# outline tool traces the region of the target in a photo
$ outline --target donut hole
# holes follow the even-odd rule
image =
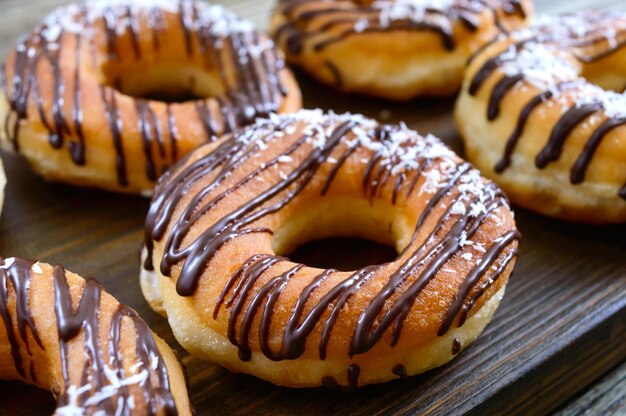
[[[310,267],[325,269],[333,268],[342,271],[348,271],[360,269],[375,264],[380,264],[393,261],[397,257],[397,253],[394,247],[363,238],[353,237],[331,237],[306,242],[300,245],[291,253],[287,256],[294,262],[305,264]]]
[[[115,63],[109,63],[103,67],[103,84],[114,88],[123,94],[135,98],[172,103],[179,103],[219,96],[225,94],[225,90],[221,81],[213,74],[192,65],[186,65],[178,63],[162,63],[142,66],[122,65]]]
[[[33,412],[37,410],[38,414],[45,414],[49,415],[54,414],[57,405],[53,394],[49,391],[43,388],[12,380],[4,380],[0,382],[0,389],[6,397],[28,397],[29,403],[37,403],[29,406],[29,410]],[[23,407],[19,409],[11,407],[7,408],[3,407],[3,414],[20,414],[19,411],[24,411],[26,404]]]
[[[343,271],[355,270],[367,266],[394,261],[411,238],[407,234],[408,222],[396,207],[384,201],[375,201],[371,203],[366,199],[338,197],[325,197],[316,202],[303,204],[290,212],[284,223],[274,233],[272,239],[272,249],[278,255],[287,257],[294,261],[311,267],[326,268],[333,268]]]
[[[581,64],[580,75],[590,83],[598,86],[603,89],[621,93],[626,89],[626,72],[624,71],[626,62],[626,54],[618,51],[610,54],[606,57]],[[611,45],[606,45],[605,48],[611,48]]]
[[[594,63],[595,64],[588,64],[584,66],[581,75],[583,77],[589,82],[603,89],[621,93],[626,90],[626,76],[623,70],[618,70],[624,68],[607,68],[606,65],[602,67]]]

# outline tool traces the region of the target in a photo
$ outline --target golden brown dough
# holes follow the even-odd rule
[[[267,36],[255,30],[250,22],[241,19],[222,7],[198,1],[178,0],[94,0],[62,7],[50,15],[30,34],[21,39],[7,59],[1,89],[5,90],[0,99],[0,137],[5,149],[19,151],[39,174],[50,180],[131,193],[150,193],[158,176],[181,157],[196,147],[270,112],[297,111],[302,104],[299,89],[289,70],[284,67],[284,58]]]
[[[467,70],[463,89],[456,106],[457,126],[464,140],[468,158],[487,175],[499,183],[515,203],[543,214],[564,219],[595,223],[626,222],[626,96],[621,92],[626,84],[626,13],[586,12],[541,19],[534,27],[499,38],[474,57]]]
[[[146,260],[141,278],[143,293],[154,309],[167,315],[177,340],[191,353],[216,362],[232,370],[249,373],[280,385],[299,387],[327,385],[358,386],[414,375],[445,363],[480,334],[496,310],[516,259],[518,234],[507,200],[498,188],[432,136],[423,137],[404,126],[384,126],[362,116],[326,114],[304,110],[296,114],[275,116],[226,137],[219,143],[202,146],[166,174],[157,185],[146,225]],[[292,262],[285,256],[304,241],[331,236],[359,236],[395,246],[399,254],[395,261],[350,272],[323,270]]]
[[[152,333],[146,323],[131,309],[121,304],[104,290],[100,284],[92,279],[85,280],[61,267],[17,258],[6,258],[0,262],[0,379],[19,380],[51,391],[59,402],[55,414],[61,416],[94,414],[121,415],[189,415],[193,413],[190,405],[183,370],[174,353],[165,342]]]
[[[357,92],[397,100],[405,100],[421,96],[445,96],[455,94],[460,88],[465,63],[470,55],[501,32],[523,27],[533,12],[532,2],[528,0],[379,0],[371,1],[279,0],[271,24],[271,32],[278,45],[284,50],[290,63],[302,68],[318,80],[345,92]]]

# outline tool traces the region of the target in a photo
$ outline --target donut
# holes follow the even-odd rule
[[[626,222],[626,95],[614,91],[623,91],[626,85],[626,14],[611,12],[585,12],[541,19],[531,28],[503,36],[489,45],[473,58],[466,71],[463,89],[458,99],[455,112],[458,129],[464,141],[468,157],[481,171],[499,183],[514,203],[545,215],[568,220],[592,223]]]
[[[174,353],[165,342],[155,335],[137,313],[108,294],[96,280],[83,278],[66,270],[60,265],[55,266],[19,258],[0,259],[0,360],[0,379],[21,381],[52,391],[58,402],[55,415],[115,414],[152,415],[192,415],[192,410],[188,399],[185,374]]]
[[[91,0],[60,8],[47,17],[31,34],[22,38],[7,58],[1,83],[4,93],[0,99],[0,137],[5,149],[19,151],[39,174],[50,180],[129,193],[150,193],[159,175],[190,150],[271,112],[296,111],[302,106],[299,88],[271,39],[255,30],[250,22],[241,19],[221,6],[186,0]]]
[[[315,109],[288,115],[274,115],[225,137],[222,141],[200,147],[159,179],[146,222],[145,248],[141,284],[144,295],[155,310],[166,315],[177,339],[189,352],[237,372],[248,373],[280,385],[295,387],[340,386],[351,388],[406,377],[446,363],[479,335],[497,309],[517,256],[519,235],[506,198],[495,184],[482,178],[479,172],[431,135],[424,137],[402,125],[383,125],[362,116],[327,114]],[[358,236],[394,246],[399,254],[395,261],[348,272],[315,268],[289,260],[288,255],[300,243],[330,236]]]
[[[450,96],[458,91],[462,81],[464,64],[472,53],[499,33],[522,27],[532,12],[531,0],[344,0],[336,1],[314,0],[280,0],[271,21],[271,33],[276,42],[285,52],[289,63],[302,68],[316,79],[345,92],[353,92],[395,100],[406,100],[421,96]]]

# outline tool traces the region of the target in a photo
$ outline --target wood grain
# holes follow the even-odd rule
[[[73,271],[98,278],[115,297],[135,308],[154,330],[179,350],[188,369],[192,400],[199,415],[427,414],[547,414],[566,404],[562,415],[579,414],[586,406],[600,414],[624,402],[624,367],[618,367],[626,356],[626,225],[595,228],[551,220],[517,209],[517,220],[524,235],[519,262],[502,306],[482,337],[450,364],[418,377],[365,388],[352,393],[320,389],[298,390],[279,388],[249,376],[231,374],[217,366],[191,358],[176,345],[166,321],[152,312],[140,294],[138,283],[138,252],[148,200],[46,183],[32,173],[20,158],[6,156],[5,161],[9,181],[5,209],[0,222],[0,255],[41,258],[51,263],[60,262]],[[453,100],[425,100],[402,104],[339,95],[299,74],[307,106],[357,112],[388,121],[405,121],[411,127],[440,136],[457,151],[462,151],[450,113]],[[55,0],[1,0],[3,23],[0,33],[0,53],[4,56],[19,34],[31,29],[46,13],[65,1]],[[55,407],[50,394],[15,383],[0,382],[0,415],[49,415]],[[590,7],[598,8],[619,7],[620,0],[538,0],[538,10],[552,12]],[[265,27],[272,1],[226,1],[240,14],[251,18],[261,27]],[[595,381],[616,367],[605,381],[583,394]]]
[[[582,395],[566,405],[563,409],[556,413],[555,416],[578,416],[598,414],[607,414],[622,415],[626,414],[626,362],[616,369],[612,371],[593,387]]]

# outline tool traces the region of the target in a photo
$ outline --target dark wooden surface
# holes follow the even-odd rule
[[[46,183],[32,173],[20,158],[4,156],[9,182],[4,212],[0,220],[0,255],[37,258],[53,263],[60,262],[73,271],[100,279],[115,297],[135,308],[157,333],[180,351],[189,373],[192,400],[198,415],[434,414],[547,414],[557,410],[564,415],[593,414],[626,414],[626,301],[626,226],[588,227],[548,219],[517,209],[517,220],[524,235],[518,265],[498,313],[481,338],[450,364],[417,377],[349,392],[320,389],[299,390],[279,388],[249,376],[231,374],[217,366],[189,357],[175,342],[166,321],[152,312],[140,294],[138,283],[138,248],[142,238],[142,227],[148,200]],[[338,95],[299,74],[307,106],[363,113],[387,121],[405,121],[411,127],[440,136],[457,151],[462,151],[450,114],[453,100],[424,100],[401,104]],[[0,28],[0,53],[3,57],[20,33],[28,30],[62,0],[0,0],[3,24]],[[50,414],[55,407],[51,394],[13,382],[0,382],[0,415]],[[571,10],[588,6],[599,8],[623,6],[623,0],[538,0],[540,12]],[[271,1],[227,1],[238,12],[265,28]],[[320,246],[313,245],[299,254],[311,261],[321,261]],[[358,252],[365,259],[381,251],[363,244]],[[334,253],[342,243],[338,241],[328,253]]]
[[[578,416],[598,414],[626,414],[626,363],[609,373],[599,382],[583,394],[573,400],[560,411],[555,416]]]

